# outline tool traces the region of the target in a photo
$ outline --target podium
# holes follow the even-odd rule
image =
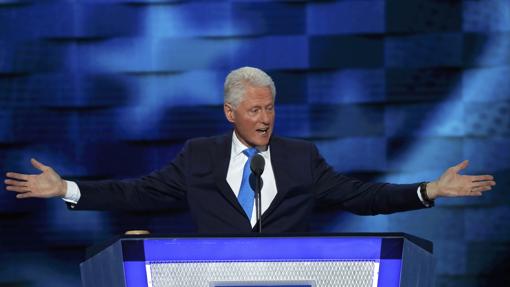
[[[115,286],[192,287],[198,286],[211,287],[243,287],[247,286],[282,287],[366,286],[433,286],[434,264],[431,242],[403,233],[385,233],[383,234],[346,234],[306,235],[218,236],[121,237],[91,248],[87,252],[87,259],[81,264],[82,286],[87,287]]]

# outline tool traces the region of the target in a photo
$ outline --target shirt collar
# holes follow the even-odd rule
[[[248,148],[248,147],[243,144],[239,139],[234,129],[232,139],[232,157],[236,157],[242,154],[244,150]],[[268,158],[269,154],[270,147],[268,145],[266,150],[265,151],[263,147],[256,147],[259,152],[263,157]]]

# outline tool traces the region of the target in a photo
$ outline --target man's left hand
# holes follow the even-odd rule
[[[471,196],[481,196],[483,192],[491,190],[496,184],[492,175],[462,175],[458,173],[468,166],[468,160],[464,160],[464,161],[454,166],[447,169],[438,180],[427,183],[427,195],[432,200],[438,197],[448,197]]]

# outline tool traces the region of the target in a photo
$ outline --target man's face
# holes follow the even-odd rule
[[[239,105],[235,108],[229,103],[224,103],[224,110],[227,120],[234,124],[236,133],[242,143],[248,147],[257,146],[267,146],[273,129],[275,113],[274,108],[274,101],[269,87],[255,87],[247,85],[245,89],[245,94]]]

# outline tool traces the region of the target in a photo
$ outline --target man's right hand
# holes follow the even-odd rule
[[[61,178],[59,174],[55,172],[52,168],[41,163],[35,159],[31,159],[31,164],[43,173],[33,175],[10,172],[6,173],[7,179],[4,181],[6,185],[6,189],[17,193],[16,197],[19,199],[26,198],[33,198],[31,197],[40,198],[64,197],[67,190],[67,182]]]

